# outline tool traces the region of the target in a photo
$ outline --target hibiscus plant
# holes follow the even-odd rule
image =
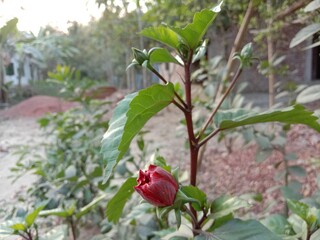
[[[184,187],[179,181],[179,173],[164,161],[158,159],[148,166],[146,166],[147,170],[140,170],[139,174],[128,178],[108,203],[106,212],[108,220],[115,223],[119,221],[125,204],[135,191],[141,195],[144,200],[155,206],[159,217],[163,217],[171,212],[175,213],[177,229],[181,228],[182,217],[183,223],[189,222],[191,237],[198,239],[252,240],[256,239],[277,240],[282,238],[255,219],[243,220],[235,218],[233,212],[242,207],[246,206],[246,199],[240,197],[222,196],[213,200],[207,199],[206,194],[197,187],[197,180],[199,151],[205,144],[222,131],[252,124],[271,122],[279,122],[285,124],[304,124],[320,132],[320,126],[312,112],[306,109],[301,105],[295,105],[291,107],[278,110],[272,110],[260,113],[249,110],[221,110],[220,107],[237,82],[244,68],[251,66],[253,59],[252,44],[248,44],[243,47],[242,51],[234,55],[234,60],[239,62],[238,69],[231,80],[227,82],[225,92],[217,101],[206,121],[200,129],[195,128],[193,118],[194,107],[192,93],[191,65],[205,55],[208,40],[203,39],[209,27],[215,19],[219,12],[214,10],[205,9],[195,14],[193,22],[182,28],[165,25],[143,29],[140,34],[160,43],[166,47],[154,47],[148,51],[133,48],[133,60],[129,67],[138,66],[145,68],[157,76],[162,83],[153,85],[147,88],[130,94],[120,101],[115,109],[107,131],[102,140],[102,153],[105,166],[104,173],[104,181],[107,182],[118,164],[124,157],[132,141],[149,119],[171,104],[178,108],[185,119],[190,158],[185,160],[190,162],[190,185]],[[157,71],[155,65],[164,63],[176,64],[184,69],[184,74],[181,78],[184,87],[183,92],[178,90],[176,86]],[[319,228],[315,226],[309,236]]]

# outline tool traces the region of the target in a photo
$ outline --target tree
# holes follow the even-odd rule
[[[4,103],[7,102],[7,96],[5,88],[5,74],[6,68],[5,70],[6,62],[5,64],[6,59],[8,56],[8,52],[12,44],[9,42],[13,35],[17,33],[17,26],[18,20],[17,18],[13,18],[6,23],[6,25],[1,28],[0,29],[0,102]]]

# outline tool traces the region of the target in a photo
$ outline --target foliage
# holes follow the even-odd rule
[[[7,98],[8,86],[6,85],[4,77],[5,77],[5,69],[6,65],[5,62],[5,58],[12,49],[12,45],[11,41],[13,34],[14,36],[17,32],[17,27],[18,19],[16,18],[12,18],[14,19],[9,20],[5,25],[0,28],[0,100],[2,103],[6,103],[8,99]]]
[[[288,219],[280,215],[272,215],[261,221],[254,219],[242,220],[236,211],[245,208],[250,208],[253,202],[261,200],[261,196],[253,194],[236,196],[224,195],[209,200],[205,192],[197,187],[197,179],[200,151],[213,138],[227,130],[238,129],[249,125],[276,122],[287,125],[296,124],[304,124],[320,132],[320,126],[317,117],[303,106],[298,104],[282,109],[273,109],[261,113],[249,108],[229,108],[238,98],[230,96],[244,68],[252,66],[254,54],[251,42],[244,46],[242,50],[234,55],[234,59],[239,61],[238,69],[232,79],[223,86],[221,92],[205,105],[209,112],[203,120],[196,122],[195,113],[197,106],[190,90],[194,87],[191,66],[204,56],[208,41],[203,39],[218,15],[215,11],[204,9],[194,15],[193,22],[183,27],[167,25],[149,27],[139,33],[169,48],[157,47],[149,50],[132,48],[134,58],[129,67],[138,66],[150,71],[163,82],[129,94],[116,107],[110,122],[105,117],[109,103],[92,100],[85,92],[95,84],[88,79],[83,77],[85,69],[89,69],[90,64],[80,61],[76,63],[83,66],[82,73],[68,66],[58,65],[55,72],[48,73],[51,80],[62,85],[68,99],[77,102],[78,107],[67,112],[48,116],[39,120],[40,126],[44,128],[50,142],[44,145],[44,155],[36,155],[30,163],[25,163],[22,157],[13,170],[17,172],[31,171],[39,177],[39,181],[28,191],[35,202],[35,211],[31,212],[15,223],[6,221],[5,231],[10,234],[23,235],[27,239],[38,239],[36,217],[58,217],[65,223],[47,234],[48,239],[66,238],[66,223],[74,240],[78,237],[78,227],[88,219],[101,227],[101,234],[93,239],[189,239],[224,239],[229,240],[262,239],[298,239],[315,240],[319,235],[319,208],[300,201],[292,194],[286,195],[290,215]],[[148,120],[172,103],[183,114],[188,138],[188,147],[190,151],[190,185],[180,182],[178,169],[168,165],[163,157],[157,155],[153,160],[153,164],[162,168],[174,177],[180,183],[173,205],[155,208],[147,203],[140,203],[138,198],[132,197],[136,181],[135,172],[146,163],[144,156],[138,161],[129,155],[131,142],[136,138],[140,150],[145,152],[145,144],[139,133]],[[166,79],[156,69],[156,64],[163,63],[177,64],[185,70],[182,80],[183,90],[179,89]],[[256,134],[256,140],[264,151],[275,146],[284,148],[284,136],[273,136],[269,139],[260,132]],[[107,6],[104,19],[114,18],[121,24],[125,20],[118,15],[121,11],[114,1],[97,1]],[[113,57],[112,66],[121,60],[116,57],[128,53],[120,43],[113,51],[102,54]],[[285,175],[289,174],[301,176],[305,173],[298,165],[286,165]],[[119,29],[119,36],[127,39],[130,44],[137,37],[127,36],[126,27]],[[296,158],[284,152],[284,164]],[[45,207],[36,208],[37,203],[44,200],[48,201]],[[75,38],[80,36],[76,24],[72,30]],[[113,27],[106,35],[117,30],[112,22],[105,25]],[[104,135],[100,149],[100,141],[106,126],[110,126]],[[119,40],[112,35],[107,38],[111,42]],[[276,7],[281,8],[285,5],[276,0]],[[105,43],[99,41],[98,47],[103,49]],[[137,17],[132,13],[126,12],[126,16]],[[74,41],[81,45],[81,38]],[[101,28],[97,28],[96,33],[100,33]],[[216,59],[216,67],[221,62]],[[105,213],[105,200],[108,200]],[[242,5],[236,3],[235,8]],[[98,23],[105,27],[102,21]],[[126,6],[127,0],[122,2]]]
[[[246,200],[236,199],[235,204],[232,197],[228,197],[217,199],[212,202],[208,201],[205,193],[196,187],[198,156],[199,149],[219,132],[226,130],[253,124],[271,122],[279,122],[287,124],[301,123],[320,131],[320,126],[315,115],[299,104],[288,108],[259,113],[244,111],[233,115],[233,108],[229,114],[222,114],[218,110],[234,86],[243,68],[252,65],[253,53],[251,44],[246,45],[241,52],[234,56],[240,61],[239,69],[220,99],[218,99],[215,107],[200,131],[194,133],[194,123],[192,119],[193,105],[191,95],[191,73],[190,68],[194,58],[202,49],[202,39],[217,14],[209,10],[203,10],[195,15],[192,23],[183,28],[168,26],[153,27],[143,30],[141,34],[166,45],[175,51],[171,55],[167,54],[162,56],[162,62],[171,62],[175,58],[184,67],[185,73],[183,83],[185,87],[184,98],[174,89],[169,98],[161,101],[165,103],[162,108],[157,108],[158,102],[154,100],[160,91],[152,92],[148,88],[129,95],[119,103],[114,112],[114,116],[108,130],[103,139],[102,150],[107,167],[105,169],[106,173],[105,180],[107,181],[116,163],[121,160],[122,156],[127,149],[134,135],[140,130],[150,117],[171,102],[184,114],[188,134],[190,153],[190,186],[180,186],[173,206],[158,208],[158,215],[164,219],[172,210],[176,217],[177,228],[180,229],[183,217],[188,221],[187,225],[192,226],[193,236],[199,239],[252,239],[259,235],[259,239],[281,239],[255,220],[244,221],[234,218],[233,211],[246,206]],[[131,65],[139,65],[149,70],[162,80],[165,88],[171,84],[152,66],[153,58],[152,51],[133,49],[134,59]],[[112,199],[109,204],[120,201],[122,207],[124,200],[129,198],[132,192],[127,190],[132,184],[132,177],[128,180]],[[110,220],[118,221],[123,207],[119,209],[109,207],[108,212]],[[148,101],[139,101],[146,91],[155,96]],[[134,116],[136,130],[131,129],[128,124],[132,111]],[[149,115],[145,116],[145,109],[149,107],[149,102],[155,106],[152,110],[148,110]],[[179,230],[169,236],[180,236]],[[159,88],[159,84],[149,88]],[[219,209],[227,208],[231,209],[224,211]],[[140,104],[133,104],[136,100]]]
[[[77,75],[76,71],[67,66],[58,66],[57,72],[48,74],[57,81],[64,86],[63,90],[68,93],[67,98],[77,102],[78,106],[75,108],[63,113],[52,114],[39,119],[39,124],[43,129],[49,141],[43,144],[44,154],[34,155],[32,161],[25,162],[25,152],[22,152],[21,158],[12,171],[22,174],[28,170],[39,177],[38,182],[29,189],[29,197],[34,199],[36,203],[43,200],[48,201],[47,206],[38,214],[42,217],[56,216],[65,220],[71,230],[73,235],[73,239],[76,239],[79,223],[89,216],[94,221],[104,218],[103,210],[101,213],[101,203],[108,197],[104,192],[109,186],[103,183],[103,179],[102,164],[100,150],[100,137],[103,133],[103,129],[108,125],[108,119],[104,118],[108,110],[109,102],[94,100],[83,94],[88,90],[88,86],[92,86],[95,84],[88,79],[77,79]],[[25,149],[28,153],[31,149]]]
[[[310,24],[301,29],[290,42],[290,48],[292,48],[296,46],[305,41],[312,36],[316,35],[315,34],[320,32],[319,16],[316,14],[313,16],[310,14],[315,13],[320,9],[320,4],[319,0],[314,0],[308,4],[304,9],[304,12],[310,16],[311,15],[310,19],[307,20]],[[313,42],[314,43],[304,48],[305,49],[316,47],[320,45],[320,43],[319,38],[317,42],[317,40]]]

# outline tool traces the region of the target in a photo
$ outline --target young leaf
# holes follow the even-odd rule
[[[291,225],[293,229],[297,236],[298,237],[294,239],[307,239],[308,233],[308,226],[307,224],[302,218],[295,214],[291,214],[288,219],[288,221]]]
[[[282,239],[270,231],[259,222],[254,220],[243,221],[238,219],[234,219],[214,231],[213,234],[216,238],[213,239],[230,240],[280,240]]]
[[[133,178],[128,178],[122,185],[121,187],[111,200],[108,202],[106,210],[106,214],[109,221],[111,222],[117,223],[119,220],[121,216],[124,207],[126,203],[133,193],[134,191],[134,187],[137,183],[136,178],[132,177]]]
[[[261,223],[265,226],[271,231],[279,235],[284,235],[288,234],[288,229],[292,235],[293,233],[293,231],[289,223],[285,217],[279,214],[273,214],[262,220]]]
[[[305,177],[307,173],[306,174],[306,170],[303,167],[296,165],[292,166],[289,166],[288,169],[289,173],[296,176],[301,177]]]
[[[174,90],[172,82],[165,85],[157,84],[133,94],[128,95],[118,104],[110,121],[110,125],[108,130],[105,134],[102,141],[102,148],[103,160],[106,165],[104,176],[105,183],[109,178],[114,168],[127,151],[132,140],[150,118],[171,103],[174,97]]]
[[[151,65],[155,63],[174,63],[179,64],[181,65],[177,59],[171,55],[169,51],[167,49],[161,48],[154,48],[149,51],[149,57],[150,63]]]
[[[194,15],[193,22],[185,27],[181,29],[182,28],[171,27],[171,29],[175,32],[180,36],[181,36],[184,41],[184,43],[188,45],[188,46],[191,50],[195,50],[198,46],[203,37],[207,31],[209,27],[216,17],[217,13],[212,11],[208,9],[205,9],[200,12],[198,12]]]
[[[318,117],[314,116],[312,111],[306,110],[303,106],[298,104],[281,110],[273,110],[258,114],[254,115],[244,116],[230,120],[226,120],[221,122],[219,128],[223,130],[251,124],[263,123],[268,122],[279,122],[287,124],[303,124],[308,126],[320,132],[320,125],[317,121]]]
[[[156,27],[152,27],[144,29],[139,33],[144,36],[162,43],[176,50],[178,50],[179,49],[180,41],[179,39],[180,37],[177,33],[168,27],[166,26],[160,26]]]
[[[17,223],[12,225],[11,224],[10,228],[17,231],[24,231],[28,228],[22,223]]]
[[[287,199],[288,207],[292,212],[296,214],[304,220],[307,220],[309,210],[309,206],[301,202],[293,200]]]
[[[26,226],[29,227],[32,225],[42,209],[46,206],[44,205],[41,206],[37,208],[32,212],[25,217]]]

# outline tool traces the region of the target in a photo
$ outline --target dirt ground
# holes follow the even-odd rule
[[[232,152],[228,153],[224,144],[213,140],[207,146],[198,177],[199,186],[207,192],[209,199],[224,193],[236,194],[258,192],[262,193],[265,199],[261,205],[254,209],[261,213],[275,202],[281,199],[279,191],[269,192],[271,188],[277,185],[274,179],[275,171],[274,165],[283,157],[278,152],[274,152],[268,160],[260,164],[255,162],[255,156],[257,149],[255,145],[244,147],[240,145],[234,146]],[[17,191],[23,192],[35,180],[33,176],[27,175],[13,183],[7,178],[11,175],[10,169],[18,159],[13,153],[21,146],[26,144],[35,146],[45,140],[36,122],[36,118],[47,112],[63,111],[74,105],[42,96],[35,99],[30,99],[25,102],[6,111],[0,111],[0,161],[1,165],[0,172],[0,209],[9,201],[15,201]],[[183,117],[181,113],[173,107],[169,107],[150,120],[144,129],[149,131],[145,135],[145,140],[149,153],[156,149],[160,149],[160,153],[170,162],[184,170],[188,170],[188,150],[184,148],[185,135],[181,133],[184,128],[179,122]],[[304,126],[296,125],[289,131],[288,138],[287,151],[297,153],[299,163],[305,166],[307,173],[307,177],[298,179],[303,185],[302,193],[306,196],[310,196],[316,189],[316,177],[319,172],[320,156],[320,134]],[[132,149],[135,153],[138,149],[133,143]],[[45,106],[44,101],[50,102],[49,106]],[[274,209],[281,210],[281,205]]]

